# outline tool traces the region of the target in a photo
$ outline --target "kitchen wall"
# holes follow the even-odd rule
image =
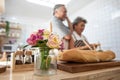
[[[87,19],[88,23],[87,22],[85,30],[83,34],[88,38],[89,42],[94,43],[98,42],[99,41],[102,45],[102,49],[105,50],[109,49],[114,51],[115,52],[117,56],[116,56],[117,58],[115,59],[120,59],[120,34],[119,36],[120,32],[120,7],[119,3],[120,5],[120,0],[95,0],[95,1],[91,3],[83,8],[79,10],[74,14],[71,17],[71,19],[73,19],[78,16],[85,17],[83,18]]]
[[[120,27],[119,29],[120,25],[120,0],[93,0],[95,1],[91,2],[87,5],[83,6],[84,7],[79,9],[81,10],[76,10],[78,11],[73,13],[75,14],[70,14],[70,18],[72,22],[75,18],[75,17],[80,16],[84,17],[89,22],[86,25],[86,26],[85,30],[83,34],[87,37],[90,43],[97,43],[99,41],[102,45],[102,49],[105,50],[109,49],[114,51],[116,53],[117,57],[116,59],[120,59],[120,53],[119,55],[120,49],[119,50],[120,46]],[[30,35],[33,32],[41,28],[49,29],[49,20],[44,23],[43,21],[43,17],[42,20],[39,16],[39,18],[35,18],[22,16],[18,16],[15,18],[14,19],[14,15],[10,14],[12,15],[8,14],[10,15],[5,15],[6,20],[8,20],[14,22],[19,22],[22,28],[21,39],[18,41],[21,43],[26,44],[26,40]],[[81,2],[79,5],[83,5]],[[69,10],[68,13],[69,15]]]

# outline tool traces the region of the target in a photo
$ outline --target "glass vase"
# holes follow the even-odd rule
[[[34,74],[37,75],[42,76],[53,75],[57,73],[57,59],[55,54],[53,50],[50,51],[50,48],[44,47],[40,47],[39,50],[39,52],[35,54],[35,56],[34,60],[35,58],[34,63]]]

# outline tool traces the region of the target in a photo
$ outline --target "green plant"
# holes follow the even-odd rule
[[[10,35],[9,34],[10,26],[10,22],[8,21],[6,21],[6,25],[5,28],[6,32],[6,36]]]

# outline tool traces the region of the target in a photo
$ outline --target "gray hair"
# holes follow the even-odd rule
[[[81,17],[77,17],[73,22],[73,29],[74,27],[74,26],[81,22],[87,23],[86,19],[85,19]]]
[[[60,8],[61,7],[66,5],[62,4],[56,4],[54,7],[53,12],[53,16],[54,14],[56,9]]]

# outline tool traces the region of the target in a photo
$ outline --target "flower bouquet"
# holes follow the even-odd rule
[[[35,62],[34,60],[35,64],[35,74],[38,75],[45,75],[52,74],[54,71],[54,69],[57,69],[57,63],[55,53],[54,54],[53,49],[61,49],[62,51],[63,47],[63,43],[61,39],[60,39],[58,35],[54,34],[53,35],[50,31],[43,29],[41,29],[36,32],[30,35],[31,36],[27,39],[27,43],[33,47],[39,47],[39,54],[38,52],[35,56]]]

